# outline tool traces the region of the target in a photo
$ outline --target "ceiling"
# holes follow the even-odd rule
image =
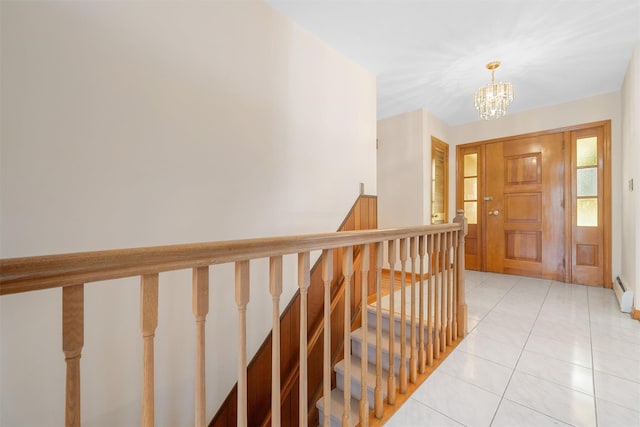
[[[480,120],[473,104],[473,91],[490,82],[491,74],[484,66],[494,59],[503,63],[496,73],[496,81],[513,82],[515,98],[508,112],[523,111],[620,90],[633,48],[640,43],[640,0],[392,0],[265,0],[273,7],[307,30],[377,76],[377,106],[379,119],[424,107],[450,126]]]

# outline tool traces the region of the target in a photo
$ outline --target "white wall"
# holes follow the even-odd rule
[[[621,123],[622,114],[620,92],[614,92],[571,102],[519,113],[509,114],[499,120],[491,121],[478,121],[456,126],[450,128],[450,144],[455,145],[558,128],[603,120],[611,120],[612,191],[612,279],[619,275],[621,270],[622,198],[622,146]],[[455,183],[455,166],[450,171],[450,180]],[[450,210],[455,208],[455,196],[450,198]],[[455,153],[451,161],[455,165]]]
[[[378,121],[377,187],[378,191],[378,219],[380,228],[407,226],[431,223],[431,137],[433,136],[445,142],[448,141],[448,126],[424,108],[384,119]]]
[[[434,137],[448,144],[449,148],[449,171],[455,168],[455,162],[451,162],[455,157],[455,147],[448,143],[450,138],[449,133],[450,127],[427,110],[423,110],[424,120],[425,124],[423,137],[424,151],[423,162],[425,185],[423,208],[423,224],[431,224],[431,181],[432,177],[431,160],[431,137]],[[455,180],[449,179],[449,200],[455,197]],[[449,208],[447,222],[451,222],[455,216],[455,209]]]
[[[429,186],[425,184],[425,179],[430,179],[430,174],[425,176],[425,171],[422,163],[424,158],[424,118],[423,109],[410,112],[378,121],[377,130],[378,145],[377,156],[378,221],[379,228],[388,228],[417,225],[422,223],[424,214],[423,198]]]
[[[261,2],[1,2],[1,257],[8,257],[336,230],[357,196],[362,181],[368,194],[376,194],[376,157],[375,78]],[[64,361],[61,349],[60,289],[0,297],[0,426],[62,425],[64,417]],[[139,291],[136,279],[88,285],[85,292],[85,345],[82,360],[82,418],[86,426],[139,425],[142,346],[139,329]],[[156,425],[187,425],[193,422],[194,321],[191,312],[191,272],[161,274],[159,327],[156,336]],[[213,268],[207,335],[207,419],[211,418],[236,380],[237,316],[234,308],[232,267]],[[249,351],[252,355],[270,328],[271,301],[267,288],[266,261],[252,264],[251,302],[249,306]],[[283,307],[295,290],[294,260],[287,260]]]
[[[640,128],[639,120],[640,108],[640,45],[634,51],[628,67],[621,93],[622,97],[622,153],[623,157],[622,168],[622,231],[621,241],[622,245],[621,278],[626,285],[635,290],[634,295],[634,309],[640,309],[640,270],[637,266],[640,262],[640,229],[637,225],[639,215],[638,210],[640,203],[640,175],[637,168],[640,163]],[[629,180],[633,180],[633,192],[629,188]]]

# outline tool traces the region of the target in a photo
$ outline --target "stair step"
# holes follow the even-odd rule
[[[361,395],[361,358],[355,354],[351,356],[350,372],[351,380],[351,394],[355,399],[359,400]],[[374,406],[374,393],[376,381],[376,366],[370,363],[367,363],[367,373],[366,377],[367,391],[367,397],[369,406]],[[342,360],[335,365],[334,369],[336,373],[336,380],[337,388],[344,391],[344,373],[345,361]],[[383,370],[382,375],[382,392],[383,398],[386,398],[387,392],[387,383],[388,371]]]
[[[342,416],[344,409],[344,399],[343,390],[335,389],[331,391],[330,399],[331,397],[331,404],[330,425],[333,427],[342,427]],[[351,411],[350,409],[349,427],[355,426],[359,421],[359,401],[352,397],[350,400]],[[324,412],[324,402],[325,396],[319,399],[316,405],[319,411],[319,425],[323,426],[325,413]]]
[[[365,337],[368,351],[367,354],[367,359],[369,363],[375,366],[376,362],[376,330],[368,327]],[[351,340],[352,354],[360,358],[362,355],[362,327],[351,333]],[[383,334],[381,338],[381,344],[382,364],[383,370],[389,371],[389,334]],[[394,341],[394,372],[398,376],[400,368],[400,341],[397,337]],[[406,366],[408,370],[409,364],[409,358],[411,349],[408,338],[405,344],[406,358],[407,359]]]
[[[368,326],[375,330],[377,323],[375,308],[369,308],[367,312],[367,318]],[[382,325],[381,329],[384,334],[388,334],[389,330],[389,312],[383,309],[382,314]],[[399,337],[401,332],[401,320],[400,315],[398,312],[395,317],[394,334]],[[408,337],[410,335],[411,327],[411,320],[409,315],[409,311],[407,311],[406,326],[406,333]],[[416,337],[419,330],[419,323],[416,317],[416,327],[415,325]],[[426,335],[427,327],[426,320],[425,323],[424,330]]]

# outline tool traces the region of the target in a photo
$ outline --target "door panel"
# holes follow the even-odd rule
[[[487,271],[564,280],[564,177],[563,134],[550,134],[534,137],[486,144],[486,201],[484,215],[486,227],[486,238],[485,255]]]
[[[571,132],[572,184],[572,205],[574,214],[572,220],[572,281],[579,284],[602,285],[604,281],[603,269],[604,263],[604,199],[603,195],[604,179],[603,167],[604,133],[602,127]]]
[[[465,267],[472,270],[482,270],[482,226],[483,220],[481,214],[483,211],[483,201],[479,196],[481,193],[481,179],[483,172],[483,157],[484,149],[482,145],[470,147],[457,147],[457,188],[462,190],[457,192],[457,205],[459,209],[464,209],[466,218],[468,222],[468,232],[465,238]]]

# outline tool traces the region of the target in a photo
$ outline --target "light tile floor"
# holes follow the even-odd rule
[[[398,427],[423,426],[558,426],[640,427],[640,323],[620,311],[612,290],[514,276],[466,271],[469,334],[440,366],[385,425]]]

